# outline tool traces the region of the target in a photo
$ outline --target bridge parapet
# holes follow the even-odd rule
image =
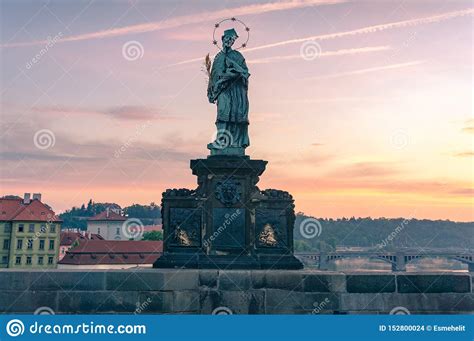
[[[387,314],[396,307],[404,307],[414,314],[466,314],[474,312],[474,295],[472,291],[472,274],[410,273],[348,273],[299,270],[224,270],[137,269],[133,270],[85,271],[76,270],[34,271],[2,270],[0,274],[0,313],[33,313],[38,307],[48,307],[57,313],[93,314],[118,313],[134,313],[139,306],[144,307],[140,312],[146,314],[209,314],[218,307],[226,307],[236,314],[355,314],[364,313]]]

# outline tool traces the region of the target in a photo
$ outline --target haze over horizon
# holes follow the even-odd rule
[[[214,23],[234,15],[251,28],[248,46],[242,50],[250,69],[250,146],[246,151],[252,158],[269,160],[258,187],[286,190],[295,197],[297,211],[321,218],[356,217],[398,217],[474,221],[474,119],[472,115],[472,29],[474,9],[471,1],[411,1],[358,2],[339,0],[283,1],[256,2],[252,1],[157,2],[132,0],[115,2],[79,1],[67,4],[53,1],[4,1],[1,5],[1,64],[0,195],[41,192],[44,201],[58,212],[85,203],[91,198],[97,202],[115,202],[121,205],[159,203],[166,188],[196,188],[196,180],[189,167],[189,160],[208,156],[206,146],[214,136],[216,109],[206,98],[206,76],[202,69],[205,54],[218,52],[212,44]],[[138,56],[126,55],[129,44],[138,47]],[[236,26],[240,45],[245,39],[244,27]]]

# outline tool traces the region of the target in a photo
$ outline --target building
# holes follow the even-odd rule
[[[49,206],[41,202],[41,194],[35,193],[31,199],[31,193],[25,193],[24,198],[12,197],[0,198],[0,268],[56,268],[57,264],[59,249],[59,238],[62,221],[56,215]]]
[[[146,232],[158,231],[161,232],[163,231],[162,226],[162,224],[158,224],[160,225],[145,225],[143,226],[143,230],[144,234]]]
[[[162,241],[124,241],[94,240],[87,239],[80,241],[78,245],[66,252],[65,256],[58,264],[58,269],[124,269],[140,267],[150,268],[153,264],[162,254],[162,250],[163,246]]]
[[[121,227],[127,219],[127,218],[121,215],[114,210],[107,208],[106,210],[100,213],[95,216],[88,219],[87,226],[87,231],[92,234],[97,234],[102,236],[106,240],[129,240],[129,238],[124,235],[125,230]]]
[[[79,244],[79,242],[84,241],[89,239],[94,240],[103,240],[104,238],[97,234],[92,234],[88,232],[75,229],[70,230],[62,230],[60,234],[59,261],[63,258],[68,250],[75,246]]]

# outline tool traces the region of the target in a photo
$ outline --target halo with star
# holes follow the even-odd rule
[[[235,48],[236,50],[244,48],[248,45],[248,43],[250,36],[250,29],[245,23],[238,19],[234,17],[230,18],[224,19],[214,25],[213,38],[213,39],[212,43],[220,50],[222,50],[222,48],[219,44],[217,39],[216,38],[216,34],[217,30],[221,27],[223,23],[229,21],[233,22],[237,22],[242,26],[243,26],[245,31],[247,35],[245,42],[240,45],[239,47]]]

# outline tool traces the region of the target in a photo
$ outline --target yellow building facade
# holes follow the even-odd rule
[[[0,268],[18,268],[22,269],[35,268],[56,268],[58,260],[60,239],[61,221],[49,207],[40,201],[40,197],[36,196],[33,200],[16,198],[17,199],[0,199]]]

